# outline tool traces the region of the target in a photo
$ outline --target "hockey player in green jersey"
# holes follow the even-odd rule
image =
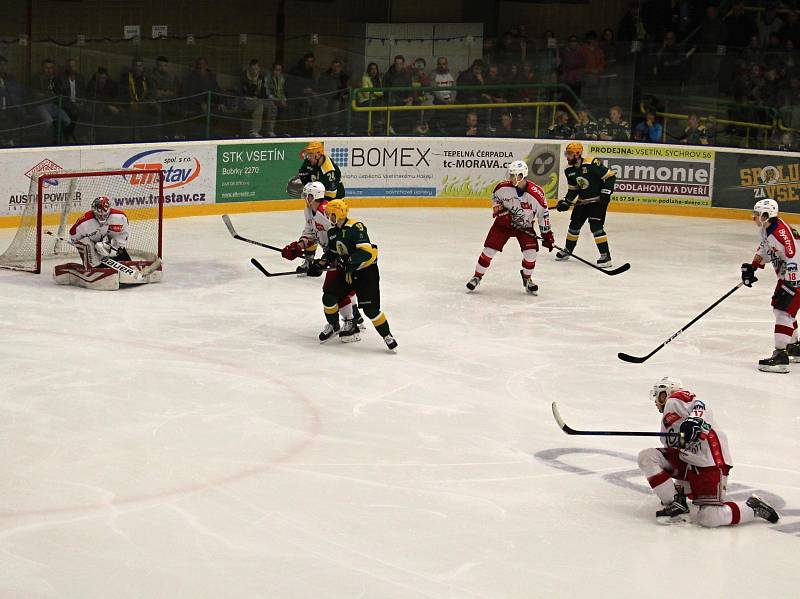
[[[340,300],[355,290],[359,306],[370,319],[389,350],[395,350],[397,343],[391,333],[387,319],[380,306],[380,277],[377,263],[378,249],[369,239],[366,228],[361,222],[347,218],[349,209],[344,199],[328,201],[326,212],[333,227],[328,230],[328,247],[322,257],[312,263],[308,271],[308,276],[320,276],[325,268],[335,265],[336,277],[323,291],[322,303],[328,324],[319,336],[320,342],[326,342],[337,332],[342,342],[359,341],[359,330],[354,321],[345,319],[340,331],[338,311]]]
[[[556,209],[560,212],[566,211],[573,207],[566,240],[565,249],[556,254],[556,260],[567,260],[577,244],[581,228],[587,220],[600,254],[597,265],[603,268],[612,268],[612,260],[604,225],[607,210],[616,180],[614,171],[606,166],[598,159],[583,158],[583,145],[577,141],[567,145],[565,156],[569,165],[565,170],[568,186],[566,197],[558,202]]]

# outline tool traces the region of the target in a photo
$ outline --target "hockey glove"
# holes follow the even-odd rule
[[[695,417],[689,417],[682,422],[680,426],[680,432],[679,445],[681,449],[691,448],[699,442],[701,437],[701,434],[706,426],[703,419]]]
[[[778,288],[772,297],[772,307],[783,311],[787,311],[795,297],[796,291],[783,282]]]
[[[293,260],[303,255],[304,250],[297,241],[294,241],[284,247],[281,252],[282,257],[288,260]]]
[[[311,261],[307,270],[306,275],[309,277],[320,277],[325,269],[325,265],[321,259],[317,259],[312,261]]]
[[[338,255],[336,259],[336,269],[345,273],[352,272],[353,268],[352,260],[349,254],[343,255]]]
[[[551,252],[553,251],[555,242],[554,235],[552,231],[548,231],[542,234],[542,245],[546,248]]]
[[[743,263],[741,267],[741,272],[742,280],[745,286],[750,287],[758,280],[755,274],[755,267],[751,264],[747,263]]]
[[[559,200],[556,206],[556,211],[561,212],[567,211],[571,208],[571,203],[565,199],[561,199],[563,200]]]

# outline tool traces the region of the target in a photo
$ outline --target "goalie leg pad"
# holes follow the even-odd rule
[[[69,285],[82,287],[97,290],[115,290],[119,289],[120,281],[120,273],[114,269],[108,268],[96,268],[84,269],[83,264],[71,263],[65,264],[54,266],[53,276],[56,283],[62,285]]]

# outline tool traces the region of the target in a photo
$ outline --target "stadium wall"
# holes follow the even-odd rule
[[[27,202],[31,176],[40,171],[160,167],[166,171],[165,214],[170,217],[294,209],[300,207],[300,183],[294,179],[301,161],[300,154],[307,140],[281,139],[62,147],[0,150],[0,226],[15,227]],[[503,177],[509,161],[523,159],[529,164],[530,178],[543,187],[551,204],[566,193],[562,156],[567,141],[547,140],[443,138],[325,138],[326,151],[341,168],[348,200],[355,207],[487,207],[493,186]],[[678,145],[649,145],[607,142],[584,142],[586,156],[598,159],[618,171],[617,186],[611,209],[618,211],[728,218],[749,218],[753,202],[763,197],[774,197],[789,220],[800,223],[800,154]],[[130,209],[153,202],[146,194],[112,199],[117,207]],[[63,193],[56,185],[47,187],[45,201],[55,203],[63,200]]]

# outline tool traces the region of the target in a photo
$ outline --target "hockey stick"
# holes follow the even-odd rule
[[[573,435],[594,435],[617,436],[628,436],[661,437],[665,437],[669,440],[677,440],[676,437],[680,437],[682,433],[669,432],[635,431],[586,431],[573,429],[567,425],[561,417],[555,401],[551,403],[553,415],[558,425],[566,434]]]
[[[705,315],[741,287],[744,283],[740,282],[683,327],[677,331],[647,355],[642,357],[632,356],[622,352],[618,353],[618,358],[624,361],[632,363],[643,363],[651,357]]]
[[[263,243],[243,237],[238,235],[228,215],[226,213],[222,218],[231,236],[235,239],[272,250],[279,252],[283,252],[282,248]]]
[[[267,271],[260,263],[257,259],[251,257],[251,264],[256,267],[259,271],[267,277],[272,277],[293,275],[297,275],[296,270],[291,271],[279,272],[275,273]],[[335,270],[335,266],[330,268],[326,268],[321,271],[325,272],[331,270]]]
[[[630,269],[631,265],[627,262],[619,267],[612,269],[604,269],[587,260],[582,258],[559,246],[554,244],[554,248],[563,252],[583,263],[607,275],[612,276],[622,273]],[[539,240],[543,240],[543,238],[534,232],[528,231],[512,225],[512,228],[531,236]]]
[[[138,270],[124,264],[115,260],[109,256],[105,256],[100,259],[100,264],[117,271],[123,274],[127,274],[137,280],[150,275],[162,265],[162,258],[157,256],[147,267]],[[76,248],[78,246],[70,240],[57,235],[49,231],[45,231],[46,234],[51,236]]]

